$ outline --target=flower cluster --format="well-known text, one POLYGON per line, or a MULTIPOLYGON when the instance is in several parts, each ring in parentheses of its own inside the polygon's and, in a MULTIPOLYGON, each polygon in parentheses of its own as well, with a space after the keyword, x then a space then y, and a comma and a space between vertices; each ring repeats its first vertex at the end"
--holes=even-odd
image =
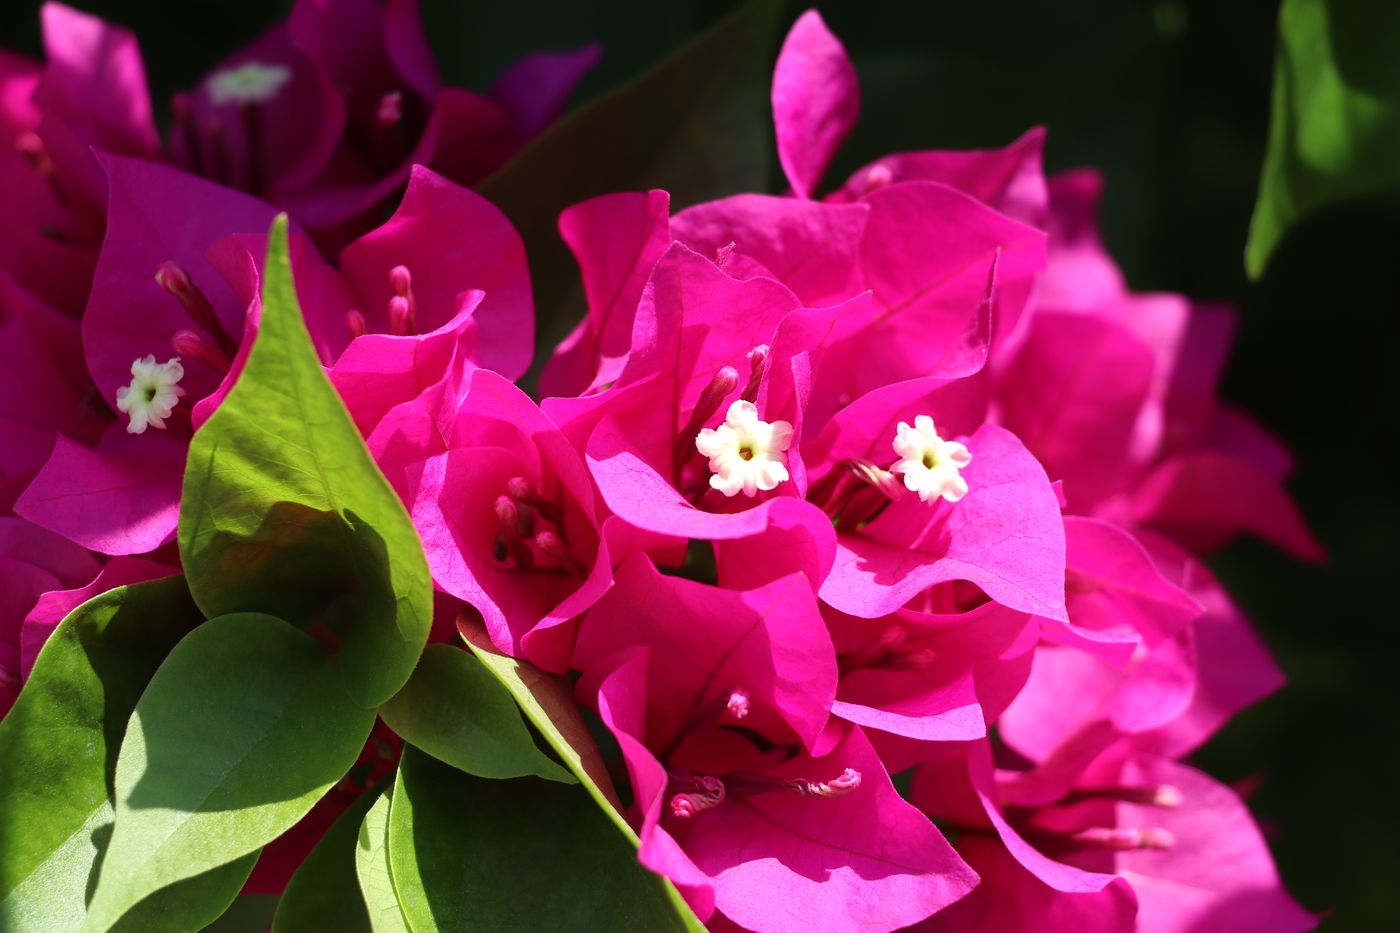
POLYGON ((578 702, 596 715, 621 751, 642 864, 671 880, 711 928, 761 931, 1310 929, 1314 919, 1283 891, 1260 832, 1235 792, 1182 762, 1233 714, 1281 686, 1281 672, 1199 555, 1244 531, 1311 559, 1319 550, 1283 488, 1291 458, 1260 426, 1216 397, 1233 325, 1230 310, 1172 295, 1131 293, 1096 235, 1097 174, 1043 175, 1038 129, 1000 151, 896 153, 863 167, 823 199, 813 195, 860 109, 856 73, 816 13, 798 19, 779 54, 771 92, 779 157, 791 191, 780 196, 746 193, 672 212, 666 191, 609 194, 568 208, 558 225, 580 268, 588 313, 544 366, 538 403, 516 386, 534 354, 532 291, 523 243, 504 214, 467 188, 555 115, 596 52, 533 56, 504 75, 490 98, 440 86, 411 0, 299 0, 290 18, 175 99, 169 144, 156 133, 133 38, 55 3, 44 8, 46 63, 0 57, 0 184, 11 197, 0 231, 0 580, 0 709, 8 707, 48 635, 71 608, 108 588, 175 572, 180 485, 189 440, 230 391, 257 332, 267 228, 280 206, 292 217, 292 268, 307 327, 327 373, 422 538, 444 619, 483 625, 498 650, 575 681, 578 702), (374 227, 375 209, 402 190, 392 218, 374 227))

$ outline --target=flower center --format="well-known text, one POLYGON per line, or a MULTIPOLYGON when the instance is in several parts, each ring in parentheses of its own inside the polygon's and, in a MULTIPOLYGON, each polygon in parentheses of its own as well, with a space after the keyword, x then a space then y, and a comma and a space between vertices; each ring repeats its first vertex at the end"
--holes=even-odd
POLYGON ((153 354, 134 361, 131 367, 132 383, 117 390, 116 397, 117 408, 129 416, 128 433, 141 435, 149 427, 163 430, 167 419, 186 391, 178 385, 185 372, 177 356, 162 364, 157 364, 153 354))
POLYGON ((207 79, 206 88, 212 102, 217 106, 229 104, 256 104, 265 103, 275 98, 292 77, 291 69, 283 65, 271 64, 251 60, 235 68, 225 69, 214 73, 207 79))
POLYGON ((770 491, 789 478, 786 453, 790 446, 793 432, 791 424, 786 421, 767 422, 760 419, 753 403, 741 398, 730 405, 724 422, 715 429, 701 429, 695 440, 696 449, 709 460, 710 486, 730 498, 740 492, 751 497, 762 491, 770 491))
POLYGON ((892 444, 893 450, 901 459, 889 469, 891 473, 902 474, 906 488, 918 494, 922 501, 929 502, 939 497, 949 502, 957 502, 968 493, 968 484, 959 471, 970 463, 971 455, 962 443, 945 440, 938 435, 932 418, 927 415, 918 415, 912 427, 904 421, 898 423, 896 436, 892 444))

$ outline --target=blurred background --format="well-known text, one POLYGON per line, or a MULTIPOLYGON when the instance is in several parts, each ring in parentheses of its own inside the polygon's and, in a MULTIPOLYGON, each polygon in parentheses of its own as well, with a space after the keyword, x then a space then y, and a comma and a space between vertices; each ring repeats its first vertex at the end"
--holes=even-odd
MULTIPOLYGON (((1393 929, 1394 878, 1400 877, 1400 760, 1394 698, 1400 678, 1400 612, 1390 595, 1400 584, 1390 544, 1400 533, 1400 471, 1388 445, 1396 429, 1400 362, 1392 338, 1400 301, 1400 198, 1372 199, 1322 211, 1292 232, 1257 284, 1245 278, 1242 256, 1267 136, 1277 11, 1271 0, 1007 2, 994 4, 864 2, 816 3, 851 52, 863 83, 863 114, 829 179, 891 150, 1004 146, 1034 123, 1049 127, 1048 168, 1096 165, 1106 174, 1105 237, 1133 287, 1228 300, 1240 308, 1240 333, 1223 392, 1284 438, 1299 460, 1292 489, 1330 557, 1326 566, 1302 566, 1250 540, 1230 548, 1212 562, 1271 645, 1290 680, 1286 691, 1240 716, 1197 756, 1197 765, 1228 781, 1256 787, 1250 803, 1267 831, 1286 885, 1309 908, 1325 914, 1325 931, 1393 929)), ((605 57, 577 96, 582 102, 641 73, 736 4, 714 0, 575 0, 553 3, 421 1, 447 82, 483 90, 504 66, 524 51, 601 42, 605 57)), ((131 27, 139 36, 156 105, 163 113, 171 92, 194 84, 216 61, 276 21, 291 5, 277 0, 205 0, 177 5, 155 0, 74 0, 75 5, 131 27)), ((0 45, 38 55, 38 0, 6 0, 0 8, 0 45)), ((1383 9, 1377 29, 1400 24, 1386 1, 1338 3, 1356 21, 1383 9)), ((807 5, 789 3, 783 28, 807 5)))

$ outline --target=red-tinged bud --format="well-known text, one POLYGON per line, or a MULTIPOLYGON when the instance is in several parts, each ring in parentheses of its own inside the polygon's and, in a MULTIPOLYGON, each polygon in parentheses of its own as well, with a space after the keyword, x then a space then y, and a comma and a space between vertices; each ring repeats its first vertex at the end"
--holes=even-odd
POLYGON ((867 192, 881 188, 889 184, 893 178, 892 172, 886 165, 880 164, 871 167, 866 174, 866 188, 867 192))
POLYGON ((407 298, 400 296, 395 296, 389 300, 389 311, 390 333, 397 336, 406 336, 414 333, 414 323, 411 303, 407 298))
POLYGON ((402 93, 398 91, 393 91, 385 94, 381 97, 376 109, 376 122, 382 126, 390 127, 396 126, 402 119, 402 93))
POLYGON ((196 359, 225 375, 231 370, 232 360, 216 347, 195 332, 183 329, 176 332, 171 341, 171 347, 179 357, 196 359))
POLYGON ((416 333, 416 302, 412 287, 412 276, 410 271, 405 265, 397 265, 389 270, 388 276, 390 286, 394 294, 389 303, 389 312, 391 333, 402 336, 416 333))
POLYGON ((751 402, 756 401, 759 387, 766 368, 766 361, 770 351, 769 345, 761 344, 756 346, 748 352, 747 359, 750 365, 750 374, 749 379, 740 397, 751 402))
POLYGON ((499 496, 494 502, 494 510, 497 517, 500 532, 509 539, 519 537, 519 513, 517 505, 509 496, 499 496))
POLYGON ((360 311, 352 309, 346 313, 346 326, 352 340, 364 335, 367 331, 367 324, 363 314, 360 311))
POLYGON ((213 339, 218 348, 229 358, 237 353, 237 344, 224 327, 206 296, 192 280, 187 271, 177 263, 168 260, 161 263, 156 272, 155 279, 162 288, 177 299, 189 319, 213 339))
MULTIPOLYGON (((727 397, 737 387, 739 380, 738 372, 731 366, 724 366, 715 375, 700 395, 690 420, 697 430, 719 409, 727 397)), ((691 441, 692 430, 684 431, 687 441, 691 441)))
POLYGON ((548 530, 543 530, 536 535, 534 539, 536 546, 545 554, 562 562, 569 560, 570 556, 567 547, 561 538, 555 532, 548 530))

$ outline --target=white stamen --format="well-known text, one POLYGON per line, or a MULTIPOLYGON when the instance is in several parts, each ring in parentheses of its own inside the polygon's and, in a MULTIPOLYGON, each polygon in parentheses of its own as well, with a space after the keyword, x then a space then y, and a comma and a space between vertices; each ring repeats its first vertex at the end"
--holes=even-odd
POLYGON ((759 419, 755 404, 741 399, 729 405, 725 420, 718 428, 700 430, 695 442, 697 450, 709 459, 710 485, 730 498, 741 491, 752 498, 760 490, 769 491, 789 478, 786 463, 786 452, 791 444, 793 429, 789 422, 781 420, 770 423, 759 419))
POLYGON ((130 369, 133 377, 130 385, 119 388, 116 395, 117 408, 129 416, 128 433, 143 434, 148 426, 165 429, 165 419, 170 417, 174 408, 186 391, 178 385, 185 372, 177 356, 162 364, 157 364, 153 354, 134 361, 130 369))
POLYGON ((903 474, 905 487, 917 493, 922 501, 928 502, 939 496, 950 502, 956 502, 968 493, 968 485, 958 472, 969 464, 972 456, 963 444, 942 439, 936 432, 932 418, 927 415, 918 415, 913 426, 901 421, 897 426, 897 433, 892 446, 900 461, 891 467, 891 472, 903 474))
POLYGON ((265 63, 253 60, 234 68, 225 69, 211 74, 205 84, 211 100, 215 105, 264 103, 275 98, 282 88, 292 77, 291 69, 283 65, 265 63))

